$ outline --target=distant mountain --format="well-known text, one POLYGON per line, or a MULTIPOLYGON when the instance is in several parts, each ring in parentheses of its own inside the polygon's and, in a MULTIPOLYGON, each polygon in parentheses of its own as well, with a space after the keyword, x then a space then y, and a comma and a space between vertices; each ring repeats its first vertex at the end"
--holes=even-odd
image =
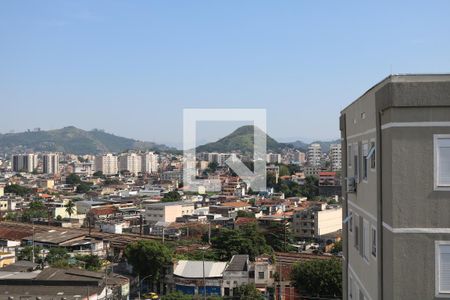
POLYGON ((330 148, 330 145, 333 144, 340 143, 340 139, 335 139, 337 140, 327 141, 316 141, 311 143, 307 143, 300 141, 298 141, 287 143, 298 149, 307 149, 309 145, 313 143, 317 143, 321 145, 321 148, 322 152, 328 152, 330 148))
POLYGON ((256 130, 256 135, 266 134, 267 150, 268 152, 272 151, 274 152, 278 152, 285 148, 290 148, 293 146, 283 143, 279 143, 268 135, 258 128, 250 125, 240 127, 230 134, 219 140, 215 142, 199 146, 196 150, 198 152, 226 152, 239 151, 242 153, 253 153, 254 134, 254 130, 256 130))
POLYGON ((38 151, 57 151, 76 154, 96 154, 106 152, 120 152, 131 149, 137 149, 161 151, 175 150, 172 148, 151 142, 145 142, 118 136, 96 129, 87 131, 71 126, 60 129, 44 131, 33 131, 17 133, 0 134, 0 152, 8 153, 27 150, 38 151))

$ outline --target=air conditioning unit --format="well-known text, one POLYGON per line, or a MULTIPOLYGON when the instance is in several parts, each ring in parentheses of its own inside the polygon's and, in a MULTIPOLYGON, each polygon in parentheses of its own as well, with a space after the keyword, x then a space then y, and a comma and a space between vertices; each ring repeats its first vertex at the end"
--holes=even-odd
POLYGON ((346 179, 347 183, 347 192, 353 193, 356 192, 356 181, 354 177, 349 177, 346 179))

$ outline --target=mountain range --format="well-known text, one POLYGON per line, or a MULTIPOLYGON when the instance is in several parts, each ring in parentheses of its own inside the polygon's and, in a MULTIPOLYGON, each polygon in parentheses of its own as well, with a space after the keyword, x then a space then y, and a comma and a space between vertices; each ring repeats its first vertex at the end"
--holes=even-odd
MULTIPOLYGON (((96 154, 108 152, 117 153, 132 149, 175 152, 178 151, 177 149, 153 142, 147 142, 114 135, 101 130, 95 129, 88 131, 71 126, 60 129, 52 130, 39 130, 16 133, 12 133, 0 134, 0 153, 9 153, 31 151, 54 151, 78 154, 96 154)), ((266 134, 267 152, 279 152, 285 148, 298 149, 304 151, 308 148, 309 143, 298 141, 287 143, 280 143, 262 131, 258 128, 251 125, 247 125, 238 128, 228 135, 215 142, 205 144, 197 147, 197 152, 232 152, 237 151, 248 154, 253 153, 253 149, 254 129, 257 135, 266 134)), ((340 140, 332 141, 317 141, 322 147, 322 152, 327 152, 331 143, 336 143, 340 140)))
POLYGON ((71 126, 60 129, 46 131, 42 130, 17 133, 0 134, 0 152, 5 153, 28 151, 54 151, 78 154, 95 154, 107 152, 120 152, 132 149, 136 149, 160 151, 170 151, 176 149, 152 142, 146 142, 118 136, 96 129, 88 131, 77 128, 73 126, 71 126))

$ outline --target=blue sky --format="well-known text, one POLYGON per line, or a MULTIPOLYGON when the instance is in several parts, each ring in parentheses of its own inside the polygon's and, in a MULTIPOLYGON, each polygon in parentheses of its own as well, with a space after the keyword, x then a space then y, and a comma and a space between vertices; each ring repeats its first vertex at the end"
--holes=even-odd
MULTIPOLYGON (((268 134, 282 140, 301 137, 323 139, 338 137, 338 117, 341 109, 390 73, 450 73, 450 1, 379 1, 371 3, 360 1, 275 1, 254 0, 198 1, 4 1, 0 2, 0 132, 19 131, 36 127, 51 129, 72 125, 85 129, 100 128, 116 134, 139 139, 175 144, 182 142, 182 108, 267 108, 268 134)), ((222 130, 206 126, 198 140, 215 138, 231 129, 224 126, 222 130)))

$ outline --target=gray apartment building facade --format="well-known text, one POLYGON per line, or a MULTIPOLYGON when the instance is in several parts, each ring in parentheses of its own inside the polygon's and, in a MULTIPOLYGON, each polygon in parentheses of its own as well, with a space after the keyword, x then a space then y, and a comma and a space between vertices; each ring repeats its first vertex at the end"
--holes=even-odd
POLYGON ((373 87, 341 112, 340 123, 342 142, 342 172, 346 182, 343 186, 343 233, 344 237, 343 254, 343 299, 353 300, 380 299, 450 299, 450 75, 391 75, 373 87))

